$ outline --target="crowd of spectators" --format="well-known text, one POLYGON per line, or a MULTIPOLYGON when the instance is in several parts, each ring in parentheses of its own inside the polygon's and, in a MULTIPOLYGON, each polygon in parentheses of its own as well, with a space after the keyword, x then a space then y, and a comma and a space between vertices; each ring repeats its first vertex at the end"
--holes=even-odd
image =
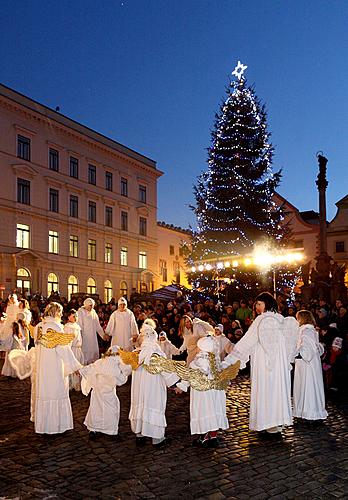
MULTIPOLYGON (((128 306, 133 311, 139 329, 146 318, 151 318, 156 321, 158 332, 165 331, 169 340, 177 347, 181 347, 183 340, 180 327, 181 319, 186 315, 206 321, 214 325, 223 324, 223 333, 232 343, 236 343, 245 333, 255 317, 254 306, 254 299, 236 300, 229 304, 222 304, 211 298, 203 300, 192 300, 179 292, 173 300, 143 300, 139 294, 131 295, 128 306)), ((330 304, 323 299, 313 300, 307 304, 298 299, 291 302, 284 297, 278 296, 278 311, 284 316, 296 316, 297 311, 304 309, 311 311, 315 318, 320 339, 325 348, 325 352, 322 359, 324 378, 326 389, 336 391, 347 391, 347 386, 345 380, 348 373, 348 318, 347 305, 340 300, 336 300, 334 304, 330 304)), ((44 298, 40 293, 28 298, 33 327, 41 320, 42 314, 48 302, 53 300, 63 304, 65 319, 69 310, 73 309, 77 310, 82 306, 85 296, 80 295, 69 300, 53 292, 49 298, 44 298)), ((95 297, 95 309, 101 325, 105 329, 111 314, 117 307, 117 298, 114 298, 107 304, 95 297)), ((108 344, 98 337, 101 351, 107 350, 108 344)), ((0 306, 0 312, 4 312, 6 308, 6 301, 1 301, 0 306)))

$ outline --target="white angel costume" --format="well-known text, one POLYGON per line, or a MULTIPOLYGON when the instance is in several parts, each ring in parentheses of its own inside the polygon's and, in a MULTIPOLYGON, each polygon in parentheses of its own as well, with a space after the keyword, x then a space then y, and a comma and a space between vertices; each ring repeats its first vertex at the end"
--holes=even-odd
MULTIPOLYGON (((64 325, 64 333, 73 334, 74 338, 71 344, 71 348, 73 353, 75 357, 79 362, 82 366, 84 363, 84 358, 82 350, 82 345, 81 328, 77 323, 69 322, 64 325)), ((77 391, 81 391, 81 376, 76 373, 72 373, 69 377, 69 388, 77 391)))
POLYGON ((325 399, 321 361, 320 356, 324 353, 324 348, 319 342, 318 333, 313 325, 306 324, 300 326, 297 347, 297 356, 295 360, 294 388, 293 393, 293 416, 309 420, 315 420, 324 419, 328 416, 325 407, 325 399))
POLYGON ((256 431, 268 430, 276 432, 281 430, 282 426, 292 424, 291 398, 291 383, 290 376, 291 366, 290 362, 294 353, 298 324, 294 318, 285 318, 280 314, 272 312, 264 312, 257 317, 241 340, 236 343, 231 354, 228 355, 222 363, 223 369, 239 360, 243 369, 250 357, 251 375, 251 391, 249 429, 256 431))
MULTIPOLYGON (((214 389, 204 390, 197 390, 191 387, 190 392, 190 422, 191 434, 205 434, 211 431, 217 431, 220 429, 224 430, 229 428, 229 423, 226 414, 226 395, 225 390, 218 390, 214 389)), ((190 364, 188 368, 198 370, 208 377, 211 381, 214 377, 210 366, 209 353, 215 353, 216 366, 219 371, 221 368, 217 342, 213 336, 208 336, 198 340, 197 346, 199 350, 194 359, 190 364)), ((182 381, 178 385, 179 389, 188 390, 184 387, 190 384, 182 381)))
MULTIPOLYGON (((138 327, 133 313, 127 307, 123 310, 118 309, 112 313, 105 331, 106 334, 112 337, 111 345, 117 345, 123 349, 129 351, 133 349, 132 338, 139 336, 138 327)), ((123 297, 119 299, 118 304, 122 303, 127 306, 127 301, 123 297)))
POLYGON ((188 367, 198 352, 197 345, 198 340, 203 337, 214 334, 214 328, 208 323, 197 318, 194 317, 192 327, 193 327, 192 331, 185 328, 184 331, 184 342, 180 348, 180 352, 187 350, 187 357, 186 361, 188 367))
POLYGON ((180 353, 180 349, 175 346, 167 337, 167 336, 166 332, 162 331, 161 331, 158 336, 159 340, 158 339, 158 344, 160 348, 164 353, 168 359, 172 359, 173 354, 174 355, 179 355, 180 353))
POLYGON ((87 428, 90 432, 99 432, 110 435, 114 435, 118 434, 118 430, 120 414, 120 403, 116 393, 116 386, 120 386, 126 383, 128 376, 131 372, 131 367, 123 364, 119 356, 115 354, 118 346, 114 346, 111 353, 89 365, 79 369, 82 376, 82 381, 81 385, 83 394, 88 395, 92 389, 91 395, 90 404, 84 423, 87 428))
POLYGON ((149 365, 151 356, 154 354, 165 357, 165 355, 157 343, 157 332, 148 324, 143 324, 141 331, 143 338, 139 355, 139 367, 132 372, 131 398, 131 405, 129 416, 132 431, 139 437, 151 437, 153 444, 160 444, 165 438, 166 419, 165 414, 167 398, 167 388, 175 384, 180 380, 176 373, 168 373, 164 372, 157 374, 152 374, 147 371, 143 365, 149 365))
POLYGON ((31 420, 35 422, 35 433, 57 434, 73 428, 73 419, 69 395, 69 374, 82 367, 73 354, 69 344, 73 340, 73 336, 64 333, 60 322, 50 317, 45 317, 42 323, 42 328, 38 332, 36 347, 28 351, 12 350, 8 357, 20 380, 32 375, 31 412, 31 420))
MULTIPOLYGON (((15 370, 12 366, 9 359, 9 352, 11 351, 7 351, 6 353, 4 362, 1 373, 2 375, 14 378, 18 377, 15 370)), ((16 335, 12 335, 12 341, 11 350, 19 350, 24 351, 27 349, 25 349, 23 339, 20 338, 16 335)))
POLYGON ((16 295, 13 295, 14 301, 13 303, 9 302, 6 308, 6 319, 2 324, 0 342, 0 351, 10 351, 12 347, 12 341, 13 343, 12 334, 13 334, 12 325, 17 319, 17 316, 20 311, 19 306, 18 300, 16 295))
POLYGON ((95 303, 93 299, 87 298, 84 302, 84 306, 92 305, 91 311, 89 311, 84 307, 79 308, 78 313, 78 323, 81 328, 82 342, 82 350, 85 364, 93 363, 95 361, 99 358, 99 348, 96 333, 100 334, 100 337, 104 338, 104 332, 100 324, 98 316, 96 312, 93 308, 95 303))
POLYGON ((234 344, 224 335, 223 330, 223 326, 222 324, 218 324, 215 328, 215 339, 217 347, 217 349, 221 361, 229 354, 232 352, 234 344), (216 332, 217 328, 220 331, 216 332))

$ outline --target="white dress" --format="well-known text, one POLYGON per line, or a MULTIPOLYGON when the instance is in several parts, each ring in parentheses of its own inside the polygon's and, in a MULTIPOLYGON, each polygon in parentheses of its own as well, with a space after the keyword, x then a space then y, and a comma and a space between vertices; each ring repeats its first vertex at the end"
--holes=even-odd
POLYGON ((162 341, 158 340, 158 344, 160 348, 166 356, 168 359, 172 359, 173 354, 174 355, 179 355, 181 350, 174 345, 172 343, 169 339, 166 339, 162 341))
POLYGON ((10 351, 12 347, 12 343, 13 341, 12 336, 13 332, 12 325, 17 319, 17 316, 20 311, 18 303, 9 303, 6 309, 6 314, 7 316, 5 320, 2 325, 1 331, 0 346, 0 351, 10 351))
POLYGON ((215 340, 217 344, 217 347, 221 362, 228 354, 232 352, 234 344, 223 334, 219 335, 215 335, 215 340))
MULTIPOLYGON (((84 358, 82 350, 82 346, 81 327, 76 323, 69 322, 64 325, 64 332, 70 334, 74 334, 75 337, 71 344, 71 348, 73 353, 75 357, 79 362, 82 366, 84 363, 84 358)), ((74 373, 69 376, 69 388, 77 391, 81 391, 81 377, 78 373, 74 373)))
POLYGON ((298 323, 292 317, 290 322, 280 314, 271 312, 265 312, 257 317, 241 340, 236 343, 231 354, 228 355, 222 363, 223 368, 235 363, 237 359, 241 361, 241 369, 245 367, 246 362, 250 359, 251 373, 251 391, 249 429, 256 431, 260 431, 280 426, 292 424, 291 395, 291 384, 290 375, 291 367, 290 360, 293 353, 293 331, 289 342, 289 325, 298 327, 298 323))
POLYGON ((99 319, 94 309, 88 311, 82 306, 78 311, 78 323, 81 328, 82 342, 82 350, 85 364, 93 363, 95 361, 99 358, 99 349, 98 342, 96 334, 97 332, 103 339, 104 335, 104 332, 100 324, 99 319))
POLYGON ((117 310, 112 313, 105 331, 106 334, 112 337, 111 345, 117 345, 125 350, 129 351, 133 349, 132 337, 137 337, 139 333, 137 324, 133 312, 126 308, 124 311, 117 310))
MULTIPOLYGON (((140 434, 155 439, 163 439, 165 434, 166 421, 165 414, 167 399, 167 388, 179 381, 179 377, 174 373, 161 372, 160 374, 150 374, 142 365, 132 372, 131 397, 131 406, 129 416, 132 431, 136 434, 140 434)), ((152 347, 147 347, 144 342, 140 353, 139 360, 141 360, 142 350, 147 349, 149 354, 156 353, 165 357, 163 353, 155 342, 152 347)))
MULTIPOLYGON (((18 377, 15 370, 12 366, 9 360, 9 352, 11 351, 7 351, 5 355, 5 358, 1 373, 2 375, 14 378, 18 377)), ((12 343, 11 350, 17 349, 20 350, 26 350, 24 346, 24 339, 19 339, 16 335, 12 335, 12 343)))
POLYGON ((118 429, 120 413, 120 404, 116 392, 116 387, 124 384, 127 380, 128 376, 131 372, 131 367, 127 366, 120 362, 119 356, 110 356, 98 360, 80 370, 82 377, 82 391, 86 396, 92 390, 91 394, 90 405, 84 423, 89 431, 100 432, 110 435, 114 435, 118 434, 118 429))
MULTIPOLYGON (((229 428, 229 423, 226 414, 226 394, 224 390, 214 390, 200 391, 196 390, 191 387, 190 392, 190 422, 191 434, 204 434, 210 431, 216 431, 220 429, 224 430, 229 428)), ((210 366, 208 353, 203 352, 199 352, 191 363, 190 368, 199 370, 209 377, 212 377, 210 366)))
MULTIPOLYGON (((58 345, 53 348, 44 347, 38 339, 36 346, 28 351, 11 351, 9 356, 11 364, 15 368, 19 378, 25 378, 32 374, 32 396, 31 419, 35 422, 35 433, 57 434, 73 428, 73 419, 69 395, 69 374, 81 368, 81 364, 75 358, 69 345, 58 345)), ((52 318, 45 318, 42 323, 42 330, 43 336, 49 328, 63 334, 63 326, 52 318)))
POLYGON ((193 318, 192 331, 185 328, 184 331, 184 340, 183 344, 180 349, 181 353, 182 352, 187 349, 187 357, 186 361, 188 367, 198 352, 197 343, 199 339, 208 335, 214 335, 214 328, 208 323, 197 318, 193 318))
POLYGON ((299 328, 298 353, 302 359, 295 359, 294 389, 293 392, 293 416, 310 420, 326 419, 327 415, 325 408, 325 399, 321 361, 320 356, 324 353, 324 348, 319 342, 318 334, 313 325, 303 325, 299 328))

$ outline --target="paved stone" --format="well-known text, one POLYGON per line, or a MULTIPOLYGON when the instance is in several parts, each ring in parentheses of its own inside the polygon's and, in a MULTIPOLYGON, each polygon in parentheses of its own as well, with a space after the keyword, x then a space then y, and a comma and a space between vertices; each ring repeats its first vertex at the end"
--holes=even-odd
POLYGON ((114 499, 213 499, 292 499, 305 498, 310 499, 347 498, 348 454, 346 443, 348 404, 347 398, 334 403, 328 401, 329 418, 320 428, 311 428, 299 424, 285 430, 283 442, 261 442, 256 434, 248 430, 248 419, 250 386, 248 377, 242 376, 228 389, 227 402, 230 427, 221 437, 220 447, 216 449, 198 449, 191 446, 192 439, 189 433, 189 396, 169 393, 167 410, 168 434, 173 437, 172 445, 162 449, 154 449, 150 443, 143 448, 136 448, 134 436, 130 429, 128 418, 130 391, 130 383, 117 389, 121 404, 120 441, 114 441, 107 436, 102 436, 96 441, 89 441, 87 431, 83 424, 90 400, 79 393, 71 393, 75 429, 53 438, 46 438, 35 434, 29 419, 30 384, 28 380, 22 381, 0 377, 0 497, 22 500, 52 498, 77 500, 87 498, 114 499))

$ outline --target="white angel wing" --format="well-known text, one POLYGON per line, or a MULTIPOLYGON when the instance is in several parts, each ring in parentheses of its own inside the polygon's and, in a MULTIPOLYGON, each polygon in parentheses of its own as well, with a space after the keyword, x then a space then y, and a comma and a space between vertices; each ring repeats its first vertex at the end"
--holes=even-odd
POLYGON ((262 347, 266 353, 268 358, 267 366, 270 370, 272 367, 272 361, 276 356, 279 351, 279 347, 281 342, 283 342, 283 334, 282 323, 275 317, 266 315, 264 318, 262 318, 258 326, 258 333, 259 341, 262 347))
POLYGON ((294 358, 297 353, 297 343, 299 332, 299 324, 294 317, 284 317, 283 328, 285 341, 287 354, 288 356, 289 362, 294 362, 294 358))

